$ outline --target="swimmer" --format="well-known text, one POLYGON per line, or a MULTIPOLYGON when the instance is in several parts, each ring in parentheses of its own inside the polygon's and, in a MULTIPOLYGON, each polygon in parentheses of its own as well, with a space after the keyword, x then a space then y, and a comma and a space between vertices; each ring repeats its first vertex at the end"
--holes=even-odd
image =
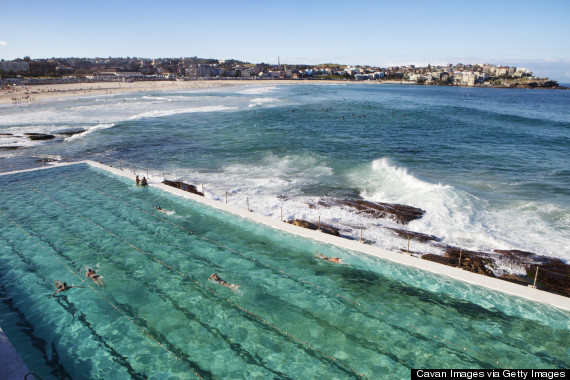
POLYGON ((136 185, 138 186, 140 184, 140 180, 138 174, 136 177, 136 185))
POLYGON ((327 261, 339 264, 344 264, 343 259, 336 257, 328 257, 319 252, 316 253, 318 254, 314 256, 317 257, 325 261, 327 261))
POLYGON ((57 280, 55 281, 54 282, 54 286, 55 285, 57 289, 49 298, 51 298, 60 292, 70 290, 68 289, 75 288, 83 288, 85 287, 77 286, 70 286, 65 282, 63 282, 63 283, 57 280))
POLYGON ((239 285, 231 284, 228 283, 222 279, 215 273, 213 273, 208 279, 208 280, 212 280, 217 283, 221 285, 225 286, 233 290, 234 290, 240 287, 239 285))
POLYGON ((85 275, 85 276, 93 280, 96 284, 100 286, 104 286, 104 283, 102 277, 96 273, 93 269, 89 268, 88 269, 85 275))
POLYGON ((148 184, 146 177, 143 177, 140 184, 142 186, 147 186, 148 184))

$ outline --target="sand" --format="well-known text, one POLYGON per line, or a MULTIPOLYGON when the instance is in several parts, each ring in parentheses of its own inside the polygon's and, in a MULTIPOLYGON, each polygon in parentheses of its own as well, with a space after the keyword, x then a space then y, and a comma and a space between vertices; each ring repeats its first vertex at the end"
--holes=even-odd
MULTIPOLYGON (((114 95, 123 93, 176 90, 215 87, 249 85, 286 84, 319 83, 332 83, 337 81, 297 80, 193 80, 191 81, 138 81, 129 83, 127 82, 101 82, 35 85, 19 85, 5 89, 0 89, 0 104, 9 104, 18 105, 65 97, 75 97, 109 95, 114 95)), ((345 80, 336 83, 347 83, 345 80)))

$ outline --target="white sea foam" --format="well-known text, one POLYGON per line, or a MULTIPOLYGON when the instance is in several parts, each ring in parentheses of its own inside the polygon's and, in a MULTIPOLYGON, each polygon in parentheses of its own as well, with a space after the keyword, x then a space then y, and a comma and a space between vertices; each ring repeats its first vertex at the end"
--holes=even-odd
MULTIPOLYGON (((228 166, 220 173, 180 173, 180 176, 192 183, 205 183, 206 197, 225 201, 225 192, 228 191, 228 203, 244 208, 248 206, 255 212, 283 220, 300 219, 331 224, 341 229, 341 235, 355 239, 363 239, 381 247, 391 250, 407 249, 407 241, 384 227, 401 228, 433 235, 441 239, 441 243, 420 243, 412 240, 410 249, 414 252, 443 254, 442 244, 491 253, 495 249, 517 249, 569 259, 566 247, 570 242, 564 231, 568 232, 567 226, 554 233, 553 239, 545 244, 544 234, 552 234, 551 223, 545 222, 544 212, 551 219, 560 214, 558 224, 563 226, 570 210, 559 210, 555 207, 536 204, 514 204, 500 208, 494 208, 471 194, 450 185, 429 182, 416 177, 405 168, 393 165, 385 158, 376 160, 365 167, 352 171, 347 180, 355 188, 359 188, 362 197, 371 201, 407 204, 427 211, 423 217, 404 226, 389 219, 375 219, 339 206, 328 208, 316 206, 322 197, 305 195, 302 190, 329 181, 334 171, 322 162, 317 155, 279 157, 271 155, 255 165, 237 164, 228 166)), ((522 273, 524 268, 515 267, 511 262, 499 262, 495 272, 522 273)))
POLYGON ((146 95, 148 96, 143 96, 142 99, 149 100, 151 100, 156 101, 156 100, 160 101, 164 101, 171 102, 172 100, 172 99, 164 97, 150 96, 146 95))
POLYGON ((275 98, 254 98, 256 99, 252 99, 250 104, 249 106, 250 108, 253 107, 263 106, 268 104, 278 102, 279 100, 275 98))
POLYGON ((240 91, 237 92, 238 94, 253 95, 269 93, 274 91, 278 88, 274 86, 269 86, 271 87, 255 87, 240 91))
POLYGON ((239 108, 235 107, 232 107, 220 105, 215 106, 208 106, 198 107, 182 108, 166 110, 160 110, 150 111, 135 115, 130 117, 129 119, 132 120, 144 118, 149 118, 170 116, 180 114, 190 113, 207 112, 213 112, 235 110, 239 108))
POLYGON ((115 126, 117 124, 113 123, 107 123, 103 124, 99 124, 92 126, 87 126, 83 127, 86 131, 78 134, 75 134, 65 138, 64 141, 73 141, 79 139, 81 139, 90 134, 99 131, 111 128, 115 126))

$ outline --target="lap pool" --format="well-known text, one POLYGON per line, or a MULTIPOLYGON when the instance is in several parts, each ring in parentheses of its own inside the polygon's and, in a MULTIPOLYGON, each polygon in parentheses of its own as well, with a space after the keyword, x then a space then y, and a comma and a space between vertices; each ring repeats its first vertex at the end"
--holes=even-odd
POLYGON ((570 368, 570 312, 505 294, 282 232, 157 189, 136 187, 133 181, 83 163, 0 176, 0 325, 30 370, 47 379, 244 379, 289 378, 294 379, 409 378, 411 368, 570 368), (52 297, 55 279, 79 286, 52 297), (84 276, 88 267, 104 277, 106 287, 100 287, 84 276), (229 283, 241 286, 234 290, 208 280, 214 272, 229 283), (346 266, 318 260, 317 252, 330 257, 342 257, 346 266))

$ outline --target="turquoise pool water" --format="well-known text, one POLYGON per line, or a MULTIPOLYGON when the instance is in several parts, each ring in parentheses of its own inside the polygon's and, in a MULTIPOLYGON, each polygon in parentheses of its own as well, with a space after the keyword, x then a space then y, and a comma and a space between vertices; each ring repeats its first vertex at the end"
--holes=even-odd
POLYGON ((138 188, 130 181, 82 164, 0 176, 0 324, 30 369, 46 378, 124 379, 251 378, 409 378, 411 368, 570 368, 570 313, 345 250, 292 236, 151 188, 138 188), (92 267, 106 279, 104 289, 83 280, 87 267, 92 267), (81 286, 51 298, 54 279, 81 286), (207 280, 214 271, 229 283, 241 285, 237 292, 207 280), (344 258, 346 265, 338 265, 316 259, 316 252, 344 258), (156 211, 156 205, 168 212, 156 211))

